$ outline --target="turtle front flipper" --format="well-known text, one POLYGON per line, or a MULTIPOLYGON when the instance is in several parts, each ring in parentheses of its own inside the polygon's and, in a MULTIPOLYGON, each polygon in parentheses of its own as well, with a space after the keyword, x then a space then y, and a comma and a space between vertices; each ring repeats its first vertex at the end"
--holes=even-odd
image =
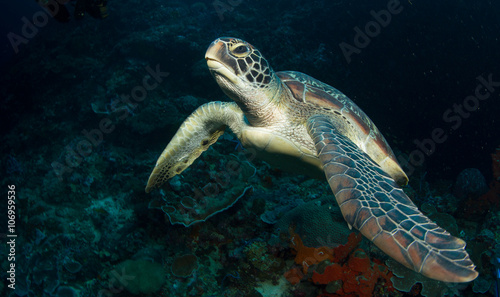
POLYGON ((355 228, 387 254, 405 266, 430 278, 447 282, 468 282, 476 278, 478 274, 465 249, 465 242, 451 235, 420 212, 416 206, 396 184, 394 180, 386 173, 360 149, 346 137, 338 133, 334 126, 326 116, 312 116, 307 123, 308 132, 315 144, 318 156, 321 162, 328 181, 347 223, 355 228))
POLYGON ((235 134, 239 133, 243 124, 243 115, 240 109, 235 103, 221 102, 210 102, 199 107, 185 120, 163 152, 157 161, 154 169, 149 178, 146 188, 146 192, 150 192, 153 188, 158 188, 169 179, 185 170, 188 167, 222 135, 228 125, 235 134))

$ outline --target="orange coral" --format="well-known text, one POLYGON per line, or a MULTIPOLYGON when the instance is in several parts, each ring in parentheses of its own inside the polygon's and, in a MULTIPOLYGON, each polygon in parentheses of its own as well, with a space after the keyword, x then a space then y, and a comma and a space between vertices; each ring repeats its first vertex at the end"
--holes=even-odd
POLYGON ((353 271, 363 273, 369 270, 371 266, 371 262, 368 256, 362 249, 357 249, 349 259, 348 262, 348 267, 353 271))
POLYGON ((362 239, 362 235, 359 233, 354 233, 354 232, 348 235, 348 242, 344 245, 337 246, 334 250, 334 262, 340 262, 347 258, 347 257, 351 252, 354 248, 358 246, 362 239))
POLYGON ((317 247, 319 248, 308 247, 304 245, 300 236, 291 229, 289 230, 292 235, 291 240, 291 247, 296 252, 295 263, 296 263, 302 266, 302 271, 299 281, 296 280, 299 274, 295 267, 285 273, 285 277, 293 284, 298 283, 308 271, 308 268, 312 265, 317 264, 328 259, 331 262, 340 262, 344 261, 354 248, 359 244, 362 239, 361 234, 352 232, 348 237, 348 241, 345 245, 341 245, 335 248, 325 247, 317 247))
POLYGON ((319 285, 326 285, 337 280, 342 286, 334 293, 322 293, 317 297, 335 297, 340 296, 347 297, 367 297, 372 296, 377 283, 384 282, 386 290, 390 291, 394 290, 390 279, 393 275, 381 261, 375 259, 372 261, 363 249, 359 248, 352 252, 359 244, 362 239, 361 233, 350 233, 347 244, 333 248, 325 247, 313 248, 305 246, 297 233, 290 229, 291 236, 291 246, 296 253, 295 262, 302 266, 302 270, 298 267, 294 267, 284 274, 285 278, 294 285, 299 283, 307 273, 310 266, 321 262, 327 260, 334 263, 325 267, 324 272, 320 274, 313 270, 311 281, 319 285))
POLYGON ((385 287, 389 290, 393 290, 392 284, 390 280, 392 274, 385 265, 371 261, 367 254, 362 249, 358 249, 350 255, 348 261, 342 265, 336 263, 326 267, 323 274, 320 274, 314 271, 312 279, 315 284, 327 284, 333 281, 342 280, 342 287, 335 293, 340 296, 344 296, 349 295, 361 297, 368 297, 372 296, 376 284, 381 278, 385 283, 385 287))
POLYGON ((358 297, 355 295, 350 294, 342 295, 326 293, 322 293, 316 297, 358 297))
POLYGON ((335 280, 339 280, 343 279, 344 270, 342 266, 339 264, 335 263, 326 267, 323 274, 320 274, 316 272, 313 273, 313 275, 312 279, 314 283, 319 284, 327 284, 332 281, 335 280))
POLYGON ((284 277, 293 285, 295 285, 299 283, 300 281, 304 276, 304 275, 300 269, 296 267, 294 267, 288 271, 284 273, 284 277))
POLYGON ((296 252, 295 262, 300 265, 302 265, 304 274, 306 274, 309 266, 316 264, 328 259, 328 260, 333 261, 333 250, 328 247, 324 247, 314 248, 305 246, 302 241, 298 234, 296 234, 293 230, 289 230, 292 235, 291 240, 291 246, 296 252))

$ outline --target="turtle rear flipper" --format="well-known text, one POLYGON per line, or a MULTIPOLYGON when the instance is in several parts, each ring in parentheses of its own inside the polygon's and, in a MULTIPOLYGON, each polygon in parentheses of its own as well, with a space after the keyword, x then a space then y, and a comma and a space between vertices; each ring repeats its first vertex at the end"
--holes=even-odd
POLYGON ((228 125, 237 135, 240 129, 243 115, 235 103, 219 102, 210 102, 199 107, 185 120, 172 139, 159 157, 153 170, 150 176, 145 191, 150 192, 153 188, 158 188, 169 179, 185 170, 187 168, 222 135, 228 125))
POLYGON ((346 137, 338 133, 328 118, 324 116, 313 116, 308 121, 308 131, 314 142, 328 181, 347 223, 355 228, 387 254, 405 266, 431 278, 447 282, 468 282, 476 278, 478 274, 465 249, 465 242, 458 238, 454 237, 423 215, 403 191, 399 188, 391 177, 386 173, 360 149, 346 137))

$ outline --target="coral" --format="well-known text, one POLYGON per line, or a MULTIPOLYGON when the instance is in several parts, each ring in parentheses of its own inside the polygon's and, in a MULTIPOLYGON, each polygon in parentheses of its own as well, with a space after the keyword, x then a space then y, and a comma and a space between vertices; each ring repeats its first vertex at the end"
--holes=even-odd
POLYGON ((183 111, 187 112, 191 113, 190 112, 194 111, 197 107, 201 105, 199 102, 200 102, 200 99, 190 95, 186 95, 176 99, 178 101, 180 106, 182 107, 183 111))
POLYGON ((276 282, 274 282, 270 280, 262 281, 264 282, 257 283, 257 287, 254 289, 259 292, 262 297, 269 297, 282 296, 283 292, 286 292, 288 287, 289 287, 289 283, 283 278, 281 278, 276 282))
POLYGON ((349 234, 347 244, 339 246, 334 249, 334 261, 336 262, 340 262, 345 259, 346 259, 349 254, 350 254, 352 250, 358 246, 362 239, 362 235, 360 233, 356 233, 352 232, 354 233, 349 234))
POLYGON ((8 155, 5 162, 6 164, 6 174, 10 176, 19 174, 20 176, 23 172, 23 167, 21 163, 13 156, 12 155, 8 155))
MULTIPOLYGON (((291 229, 290 232, 292 234, 291 241, 291 247, 296 252, 295 263, 301 265, 304 274, 308 272, 308 268, 311 266, 327 260, 331 262, 339 262, 345 259, 350 252, 358 245, 362 238, 359 233, 351 233, 348 238, 348 243, 335 248, 325 247, 317 247, 319 248, 308 247, 304 245, 300 236, 291 229)), ((294 273, 289 274, 294 276, 294 273)))
POLYGON ((249 261, 254 267, 263 272, 268 271, 274 268, 279 267, 279 263, 275 257, 269 254, 266 243, 262 241, 256 241, 245 247, 244 251, 249 261))
POLYGON ((68 286, 60 286, 57 290, 55 297, 77 297, 79 296, 79 292, 73 288, 68 286))
POLYGON ((324 271, 322 275, 316 272, 313 273, 313 275, 312 279, 314 283, 319 284, 327 284, 330 282, 337 280, 342 280, 344 274, 344 270, 342 266, 340 264, 334 263, 334 264, 327 266, 324 271))
POLYGON ((318 248, 308 247, 304 245, 300 236, 291 229, 290 232, 292 234, 291 239, 291 246, 296 252, 295 263, 302 265, 303 271, 306 274, 310 266, 321 262, 328 259, 328 260, 333 261, 333 250, 329 247, 320 247, 318 248))
POLYGON ((460 172, 456 180, 454 187, 454 194, 457 198, 461 199, 465 199, 471 197, 477 198, 489 190, 485 178, 483 175, 478 169, 474 168, 467 168, 460 172))
POLYGON ((215 150, 209 149, 203 156, 202 160, 198 160, 189 167, 186 171, 186 175, 180 175, 181 183, 178 179, 173 181, 173 184, 169 184, 169 191, 158 193, 153 193, 154 197, 148 207, 160 209, 169 217, 171 224, 180 224, 186 227, 205 221, 209 218, 230 208, 241 198, 252 191, 252 186, 248 186, 247 180, 255 175, 255 169, 245 158, 244 154, 234 155, 227 157, 215 150))
POLYGON ((174 275, 178 277, 189 277, 198 267, 198 259, 195 255, 191 254, 185 254, 187 255, 180 256, 176 258, 175 259, 171 267, 171 270, 174 275))
POLYGON ((284 273, 284 277, 293 285, 299 284, 304 275, 299 267, 294 267, 284 273))
POLYGON ((404 292, 410 292, 415 284, 420 283, 422 287, 420 294, 425 297, 439 297, 448 295, 453 296, 454 293, 458 295, 458 290, 465 288, 468 284, 458 283, 448 283, 435 280, 426 277, 405 267, 391 258, 385 262, 387 266, 393 273, 391 280, 394 288, 404 292))
POLYGON ((492 183, 488 192, 476 199, 472 199, 468 200, 464 208, 468 211, 465 214, 466 218, 474 219, 475 218, 482 218, 487 213, 493 209, 498 207, 500 202, 500 182, 498 181, 492 183))
POLYGON ((108 79, 105 83, 106 88, 109 93, 125 93, 129 91, 130 85, 129 87, 130 82, 132 79, 131 74, 126 72, 124 69, 118 69, 120 70, 113 71, 110 75, 108 79))
POLYGON ((294 267, 284 274, 285 278, 292 284, 298 284, 306 275, 310 275, 308 269, 313 268, 311 281, 317 285, 326 285, 324 296, 331 293, 338 294, 330 296, 352 296, 365 297, 372 296, 375 289, 376 285, 382 282, 386 292, 393 291, 391 280, 392 274, 386 266, 381 262, 377 260, 372 261, 366 253, 360 248, 353 250, 358 247, 362 237, 359 233, 351 233, 348 238, 348 243, 334 248, 326 247, 313 248, 305 246, 299 236, 291 230, 292 235, 291 246, 297 253, 295 263, 300 264, 303 268, 294 267))
POLYGON ((475 281, 474 279, 473 288, 473 292, 475 293, 479 293, 483 294, 489 291, 491 284, 491 283, 484 278, 482 277, 478 277, 475 281))
POLYGON ((500 203, 500 148, 497 148, 494 154, 491 155, 492 161, 493 180, 490 184, 490 189, 485 193, 479 197, 471 197, 464 203, 463 212, 464 217, 474 220, 478 220, 485 217, 483 216, 493 208, 497 208, 500 203))
POLYGON ((260 217, 262 221, 268 224, 273 224, 277 223, 282 216, 295 208, 300 205, 304 204, 303 200, 301 199, 290 199, 287 197, 288 199, 282 199, 287 201, 286 202, 276 206, 271 209, 266 211, 267 212, 262 213, 260 217))
POLYGON ((63 267, 69 272, 75 274, 73 273, 77 273, 82 269, 82 265, 77 261, 68 257, 66 257, 63 261, 63 267))
POLYGON ((500 240, 500 211, 491 209, 483 218, 483 223, 475 228, 481 232, 471 240, 468 241, 467 248, 472 259, 475 264, 479 273, 479 277, 474 280, 472 288, 473 292, 478 293, 484 293, 489 290, 491 291, 495 288, 497 280, 497 272, 500 267, 500 240))
POLYGON ((459 236, 459 229, 455 218, 449 214, 443 213, 438 212, 435 206, 429 203, 423 203, 420 208, 425 215, 435 222, 440 226, 455 236, 459 236))
POLYGON ((490 201, 490 203, 496 206, 498 206, 500 199, 500 147, 496 149, 495 153, 491 155, 492 159, 492 166, 493 180, 490 185, 490 191, 484 195, 483 194, 484 199, 490 201))
POLYGON ((120 279, 114 280, 121 284, 132 294, 151 294, 157 292, 165 282, 165 273, 161 264, 145 260, 127 260, 117 265, 115 270, 120 272, 127 276, 126 281, 120 281, 120 279))
POLYGON ((134 116, 129 116, 124 123, 126 126, 130 127, 130 130, 136 133, 143 135, 153 133, 156 131, 163 131, 170 126, 178 125, 182 120, 182 113, 177 109, 178 108, 169 101, 152 100, 156 98, 149 98, 155 104, 149 104, 136 109, 130 107, 124 104, 118 107, 118 108, 115 112, 116 115, 123 115, 123 108, 128 108, 129 112, 134 116), (157 115, 159 111, 162 112, 162 120, 158 122, 157 115))
POLYGON ((492 162, 493 176, 495 180, 495 182, 500 182, 500 147, 495 150, 495 151, 496 152, 491 155, 492 158, 492 162))
POLYGON ((115 229, 119 229, 128 222, 130 222, 134 214, 134 212, 125 201, 126 194, 122 194, 116 197, 107 197, 103 199, 95 200, 91 200, 92 205, 85 209, 85 211, 90 217, 96 221, 102 221, 106 220, 109 227, 115 229))
POLYGON ((306 246, 314 247, 327 246, 335 246, 339 244, 345 244, 350 231, 341 214, 337 203, 332 195, 326 195, 325 197, 313 200, 304 204, 300 205, 286 213, 277 223, 277 227, 284 231, 289 229, 290 226, 294 226, 296 233, 300 235, 306 246))
POLYGON ((383 287, 388 291, 393 291, 391 280, 392 274, 386 266, 377 261, 371 261, 367 254, 362 249, 358 249, 352 253, 344 264, 335 263, 326 267, 322 274, 315 272, 313 274, 312 281, 317 284, 328 284, 334 282, 336 290, 335 294, 343 296, 349 295, 363 297, 373 296, 376 284, 380 281, 384 283, 383 287), (341 287, 339 281, 341 281, 341 287))

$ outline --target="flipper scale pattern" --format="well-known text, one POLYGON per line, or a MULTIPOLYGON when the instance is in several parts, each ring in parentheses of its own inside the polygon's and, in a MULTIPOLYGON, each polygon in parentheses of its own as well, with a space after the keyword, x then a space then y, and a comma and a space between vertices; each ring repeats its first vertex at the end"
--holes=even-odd
POLYGON ((343 215, 348 224, 355 228, 390 256, 407 267, 434 279, 449 282, 466 282, 475 279, 478 274, 465 249, 465 242, 461 239, 454 237, 433 222, 418 210, 416 206, 390 176, 381 169, 372 159, 345 136, 341 135, 327 116, 316 115, 310 118, 307 123, 308 131, 315 144, 319 158, 323 165, 326 177, 341 209, 343 215))

